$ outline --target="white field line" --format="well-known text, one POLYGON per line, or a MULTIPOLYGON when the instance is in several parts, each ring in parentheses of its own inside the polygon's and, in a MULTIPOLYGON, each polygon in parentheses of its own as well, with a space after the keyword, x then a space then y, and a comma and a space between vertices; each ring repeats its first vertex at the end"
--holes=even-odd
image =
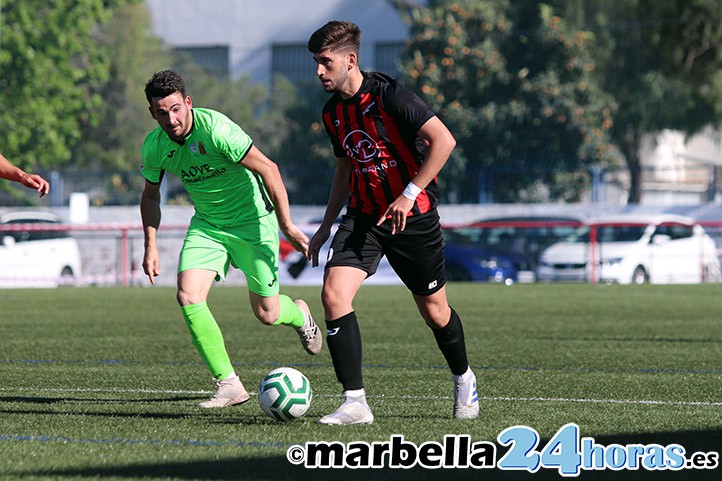
MULTIPOLYGON (((652 400, 617 399, 572 398, 556 397, 523 397, 501 396, 479 396, 479 400, 492 401, 569 403, 594 404, 650 405, 681 406, 722 406, 722 402, 704 401, 674 401, 652 400)), ((70 393, 149 394, 174 395, 180 394, 195 395, 207 395, 213 392, 205 390, 161 390, 139 389, 112 389, 90 388, 43 388, 19 387, 17 388, 0 388, 0 392, 37 392, 70 393)), ((383 395, 367 395, 371 398, 421 400, 428 399, 451 399, 451 396, 432 396, 420 395, 416 396, 406 395, 395 396, 383 395)), ((340 397, 340 394, 314 394, 314 397, 340 397)), ((250 392, 252 396, 257 394, 254 392, 250 392)))

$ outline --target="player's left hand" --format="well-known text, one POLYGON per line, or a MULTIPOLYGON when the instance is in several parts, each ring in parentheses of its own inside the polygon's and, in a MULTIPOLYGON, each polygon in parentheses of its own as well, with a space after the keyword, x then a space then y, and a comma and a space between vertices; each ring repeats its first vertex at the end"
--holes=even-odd
POLYGON ((401 195, 390 205, 378 221, 376 225, 379 226, 390 217, 391 225, 391 234, 393 235, 404 230, 406 223, 406 219, 408 212, 413 208, 414 201, 402 195, 401 195))
POLYGON ((282 232, 285 237, 292 245, 297 251, 303 253, 304 256, 307 256, 308 252, 308 248, 309 240, 306 234, 294 224, 289 225, 281 228, 282 232))

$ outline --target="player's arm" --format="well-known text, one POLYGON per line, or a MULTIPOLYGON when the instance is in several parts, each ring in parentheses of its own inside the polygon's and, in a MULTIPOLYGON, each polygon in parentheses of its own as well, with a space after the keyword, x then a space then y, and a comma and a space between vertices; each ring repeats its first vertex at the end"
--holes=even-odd
POLYGON ((156 243, 157 233, 161 220, 160 197, 160 183, 152 183, 146 180, 144 189, 141 196, 140 207, 142 221, 144 233, 144 249, 143 268, 151 283, 154 284, 154 278, 160 274, 160 261, 156 243))
POLYGON ((327 206, 321 225, 317 231, 313 236, 309 244, 308 259, 312 261, 312 266, 315 267, 319 265, 318 256, 319 251, 330 235, 330 229, 347 201, 350 194, 350 190, 348 181, 351 171, 351 164, 349 158, 337 158, 337 163, 327 206))
POLYGON ((49 183, 42 177, 36 174, 29 174, 12 164, 0 153, 0 178, 2 178, 20 183, 26 187, 38 191, 40 197, 42 197, 48 193, 50 189, 49 183))
POLYGON ((411 182, 423 190, 438 175, 450 156, 456 144, 454 137, 448 129, 438 117, 434 116, 424 123, 418 133, 420 137, 424 138, 429 144, 429 148, 427 152, 427 156, 420 170, 411 182))
POLYGON ((242 165, 260 176, 274 206, 280 229, 288 241, 293 245, 295 249, 307 256, 308 246, 308 237, 292 222, 288 197, 278 166, 261 152, 261 151, 253 145, 242 161, 242 165))
POLYGON ((448 129, 436 115, 426 121, 418 131, 418 135, 427 141, 429 145, 426 158, 419 171, 401 196, 392 203, 380 218, 377 225, 382 223, 391 215, 392 229, 392 234, 404 230, 406 222, 406 216, 413 206, 417 194, 425 188, 439 173, 447 161, 456 144, 454 137, 448 129))

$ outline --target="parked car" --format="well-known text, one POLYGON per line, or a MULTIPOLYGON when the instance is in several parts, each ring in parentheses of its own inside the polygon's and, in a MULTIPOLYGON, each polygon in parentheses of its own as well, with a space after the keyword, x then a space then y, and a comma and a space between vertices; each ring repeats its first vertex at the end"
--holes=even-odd
POLYGON ((17 230, 0 230, 0 287, 54 287, 74 284, 81 273, 81 259, 77 241, 64 230, 43 229, 42 225, 57 225, 62 224, 61 218, 53 213, 45 211, 24 211, 0 214, 0 227, 22 224, 34 224, 32 228, 17 230))
POLYGON ((554 281, 594 281, 625 284, 663 283, 695 283, 720 280, 720 265, 715 243, 699 224, 690 218, 669 214, 651 216, 627 215, 591 219, 568 238, 547 248, 542 254, 537 276, 539 280, 554 281))
POLYGON ((460 226, 445 226, 444 231, 446 246, 445 252, 447 278, 452 281, 533 282, 540 254, 546 247, 570 235, 582 222, 578 218, 559 216, 517 216, 492 218, 460 226))
MULTIPOLYGON (((475 245, 465 245, 455 242, 446 244, 445 251, 445 273, 448 281, 470 281, 503 283, 510 284, 519 280, 533 282, 533 277, 529 279, 529 275, 533 275, 529 261, 526 257, 516 254, 490 249, 475 245)), ((451 236, 446 232, 447 240, 451 236)))

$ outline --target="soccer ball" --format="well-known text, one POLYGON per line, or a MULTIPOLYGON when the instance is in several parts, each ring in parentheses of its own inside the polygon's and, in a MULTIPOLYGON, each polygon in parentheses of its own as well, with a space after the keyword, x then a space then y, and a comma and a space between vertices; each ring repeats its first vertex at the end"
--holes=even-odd
POLYGON ((289 367, 282 367, 273 370, 264 377, 259 386, 258 396, 260 407, 266 415, 280 421, 287 421, 302 417, 306 412, 310 405, 312 397, 312 391, 310 383, 304 374, 297 370, 289 367))

